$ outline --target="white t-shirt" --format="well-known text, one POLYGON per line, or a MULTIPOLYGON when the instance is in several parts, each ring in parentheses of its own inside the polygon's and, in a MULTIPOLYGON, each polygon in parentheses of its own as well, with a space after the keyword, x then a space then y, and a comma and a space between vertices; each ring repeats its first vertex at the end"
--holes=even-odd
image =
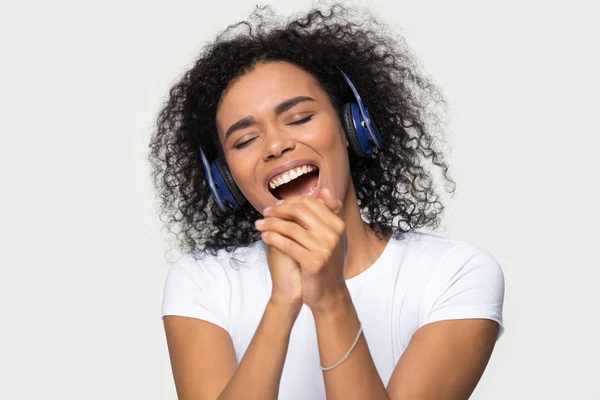
MULTIPOLYGON (((504 331, 502 316, 504 292, 504 278, 500 265, 491 254, 469 243, 420 232, 410 232, 401 239, 391 238, 380 256, 371 267, 346 282, 359 318, 373 359, 383 383, 387 385, 395 366, 417 329, 433 321, 473 318, 483 318, 497 321, 501 326, 498 338, 504 331)), ((191 253, 180 257, 171 268, 166 280, 161 315, 176 315, 196 318, 208 321, 224 328, 231 336, 238 361, 242 358, 258 326, 271 293, 272 284, 267 263, 264 242, 257 241, 230 254, 221 249, 215 258, 209 254, 197 261, 191 253)), ((315 325, 311 310, 304 304, 293 327, 280 384, 279 399, 288 400, 325 399, 325 389, 320 364, 315 325)))

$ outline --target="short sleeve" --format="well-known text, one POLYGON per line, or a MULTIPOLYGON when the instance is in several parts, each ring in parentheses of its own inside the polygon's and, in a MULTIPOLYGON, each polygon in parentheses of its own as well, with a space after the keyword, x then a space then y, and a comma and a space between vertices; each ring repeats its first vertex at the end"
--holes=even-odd
POLYGON ((164 285, 162 308, 162 316, 173 315, 195 318, 207 321, 217 325, 227 330, 228 319, 223 311, 227 309, 222 302, 223 294, 227 292, 227 288, 223 287, 226 280, 220 278, 219 270, 223 271, 220 265, 203 260, 197 260, 189 253, 180 258, 171 266, 164 285))
POLYGON ((442 320, 483 318, 496 321, 500 326, 498 338, 504 333, 503 314, 503 309, 505 282, 503 272, 497 260, 488 252, 469 243, 461 242, 458 246, 453 248, 442 262, 433 282, 431 293, 432 298, 427 303, 431 305, 426 312, 423 325, 442 320))

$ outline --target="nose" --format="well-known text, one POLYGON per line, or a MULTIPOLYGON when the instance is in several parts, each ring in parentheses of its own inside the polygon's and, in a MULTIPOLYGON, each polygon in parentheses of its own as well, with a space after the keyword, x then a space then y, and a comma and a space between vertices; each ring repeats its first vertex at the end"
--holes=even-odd
POLYGON ((296 145, 294 140, 287 135, 286 133, 276 129, 272 129, 268 132, 266 132, 266 139, 264 148, 263 153, 263 157, 265 161, 273 158, 277 158, 281 157, 284 152, 294 150, 296 145))

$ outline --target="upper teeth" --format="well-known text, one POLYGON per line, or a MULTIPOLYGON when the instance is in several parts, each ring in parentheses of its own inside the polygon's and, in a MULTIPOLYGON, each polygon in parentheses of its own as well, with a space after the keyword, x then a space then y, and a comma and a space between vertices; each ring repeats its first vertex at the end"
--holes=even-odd
POLYGON ((299 167, 293 168, 285 172, 284 173, 273 178, 269 183, 270 188, 274 189, 283 184, 287 183, 296 178, 304 174, 309 173, 317 169, 317 168, 311 165, 304 165, 299 167))

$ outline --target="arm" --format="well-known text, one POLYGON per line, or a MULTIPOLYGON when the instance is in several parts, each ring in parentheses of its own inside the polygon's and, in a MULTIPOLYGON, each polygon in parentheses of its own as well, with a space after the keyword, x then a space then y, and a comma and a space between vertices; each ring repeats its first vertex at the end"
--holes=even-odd
MULTIPOLYGON (((465 319, 441 321, 424 326, 415 333, 408 347, 398 362, 386 389, 376 369, 363 334, 348 358, 334 369, 323 372, 328 400, 349 399, 456 400, 468 399, 482 375, 491 355, 497 337, 499 325, 495 321, 483 319, 465 319)), ((322 366, 328 366, 334 364, 348 351, 359 329, 357 314, 349 295, 345 295, 326 309, 313 312, 315 320, 322 366)))
POLYGON ((277 399, 280 379, 289 341, 290 333, 297 314, 288 307, 278 305, 270 301, 266 307, 261 321, 245 354, 236 369, 236 357, 231 339, 227 331, 216 325, 199 319, 175 316, 164 316, 165 330, 175 383, 179 400, 202 400, 251 398, 256 399, 277 399))
MULTIPOLYGON (((377 371, 369 350, 364 334, 361 334, 359 340, 347 359, 336 367, 323 373, 327 397, 328 400, 341 399, 363 399, 378 400, 389 399, 386 389, 377 371)), ((343 357, 350 348, 355 339, 360 327, 358 317, 349 293, 346 288, 343 295, 326 307, 313 310, 317 334, 320 357, 322 366, 328 367, 334 364, 343 357)))
POLYGON ((422 399, 467 400, 472 393, 484 372, 493 350, 497 337, 499 326, 496 321, 484 319, 464 319, 439 321, 421 327, 413 336, 407 348, 397 364, 388 384, 388 391, 391 399, 422 399))

